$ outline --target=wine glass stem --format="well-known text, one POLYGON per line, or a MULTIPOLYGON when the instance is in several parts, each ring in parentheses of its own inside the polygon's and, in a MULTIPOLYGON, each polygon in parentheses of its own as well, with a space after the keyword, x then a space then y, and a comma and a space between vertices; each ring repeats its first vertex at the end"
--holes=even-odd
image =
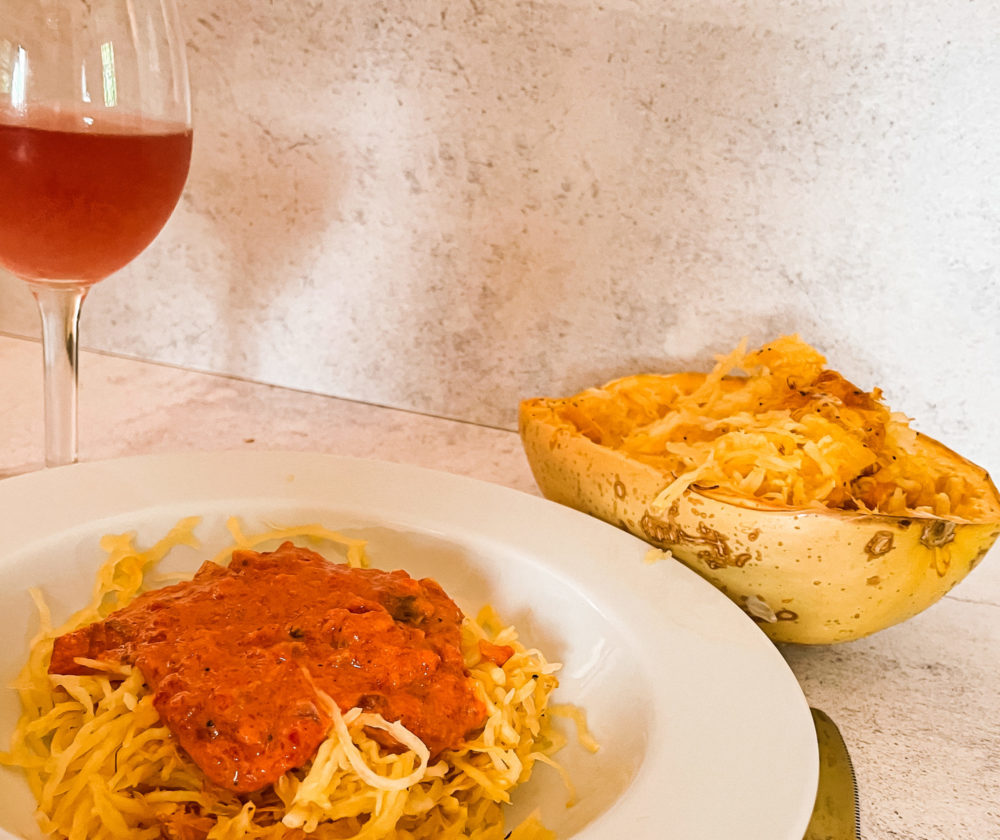
POLYGON ((50 467, 77 462, 78 327, 82 303, 87 293, 87 286, 68 284, 56 286, 29 282, 41 316, 44 369, 45 451, 46 465, 50 467))

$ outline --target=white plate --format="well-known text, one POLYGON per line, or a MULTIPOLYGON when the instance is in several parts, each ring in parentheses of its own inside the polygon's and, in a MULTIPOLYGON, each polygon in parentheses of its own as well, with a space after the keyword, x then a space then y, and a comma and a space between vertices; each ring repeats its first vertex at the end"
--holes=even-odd
MULTIPOLYGON (((202 515, 199 535, 207 550, 225 543, 224 519, 237 514, 251 527, 270 521, 292 525, 319 520, 332 528, 367 537, 373 564, 435 578, 467 611, 489 602, 521 630, 522 639, 565 664, 556 698, 583 706, 602 749, 594 756, 573 743, 560 754, 578 789, 579 804, 565 808, 566 792, 554 771, 540 766, 529 783, 517 791, 512 820, 541 804, 543 821, 561 837, 582 840, 801 840, 812 809, 818 770, 815 734, 806 702, 795 679, 773 645, 736 606, 679 563, 643 563, 648 546, 631 535, 565 507, 495 485, 409 466, 301 453, 216 453, 143 457, 78 465, 0 481, 0 677, 6 685, 18 671, 36 621, 26 588, 42 584, 58 621, 86 601, 100 556, 96 538, 108 532, 136 531, 141 541, 155 540, 183 515, 202 515)), ((41 837, 32 817, 33 803, 19 772, 0 771, 0 837, 41 837)), ((14 691, 0 691, 0 739, 7 743, 19 711, 14 691)), ((193 569, 200 560, 192 551, 176 561, 193 569)))

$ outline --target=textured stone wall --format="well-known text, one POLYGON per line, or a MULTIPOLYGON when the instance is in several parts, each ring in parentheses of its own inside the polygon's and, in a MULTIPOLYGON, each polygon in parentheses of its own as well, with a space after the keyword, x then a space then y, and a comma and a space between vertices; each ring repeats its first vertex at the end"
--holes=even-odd
MULTIPOLYGON (((637 2, 290 2, 207 0, 184 5, 196 122, 194 167, 182 203, 158 241, 133 266, 94 289, 84 308, 84 345, 100 350, 509 428, 520 397, 562 394, 637 370, 704 369, 745 335, 753 342, 795 330, 825 351, 832 365, 863 386, 882 385, 892 405, 915 417, 918 426, 1000 473, 1000 445, 993 430, 1000 405, 1000 96, 1000 3, 906 0, 771 3, 637 2)), ((28 335, 36 329, 31 299, 16 280, 0 277, 0 331, 28 335)))

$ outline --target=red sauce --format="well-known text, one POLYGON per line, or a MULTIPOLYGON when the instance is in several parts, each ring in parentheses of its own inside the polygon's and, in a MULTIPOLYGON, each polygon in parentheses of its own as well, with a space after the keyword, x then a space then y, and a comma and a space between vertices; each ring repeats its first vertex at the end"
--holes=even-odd
POLYGON ((312 758, 332 722, 313 686, 329 694, 343 712, 356 706, 402 723, 426 744, 433 755, 458 745, 485 722, 485 708, 475 695, 460 652, 461 611, 433 579, 415 580, 402 571, 385 572, 331 563, 317 553, 286 543, 273 552, 236 551, 228 568, 206 562, 192 580, 147 593, 104 620, 56 638, 49 673, 92 674, 74 660, 79 657, 136 665, 154 693, 154 706, 194 762, 218 785, 237 792, 257 791, 312 758))
POLYGON ((497 645, 481 639, 478 642, 479 651, 482 659, 488 660, 501 667, 507 662, 514 653, 513 647, 505 645, 497 645))

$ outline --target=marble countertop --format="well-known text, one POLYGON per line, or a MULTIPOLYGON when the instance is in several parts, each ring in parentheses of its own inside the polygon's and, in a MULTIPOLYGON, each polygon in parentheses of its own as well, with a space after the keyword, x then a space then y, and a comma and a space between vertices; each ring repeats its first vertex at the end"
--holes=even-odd
MULTIPOLYGON (((781 650, 812 705, 823 709, 839 724, 854 758, 859 782, 863 832, 866 840, 984 840, 1000 835, 1000 562, 995 549, 967 579, 936 605, 910 621, 860 641, 827 647, 783 646, 781 650)), ((411 463, 477 478, 538 494, 515 432, 395 410, 111 356, 83 352, 80 377, 80 459, 87 461, 137 454, 208 450, 304 450, 411 463)), ((41 349, 37 342, 0 335, 0 471, 42 461, 41 349)))

